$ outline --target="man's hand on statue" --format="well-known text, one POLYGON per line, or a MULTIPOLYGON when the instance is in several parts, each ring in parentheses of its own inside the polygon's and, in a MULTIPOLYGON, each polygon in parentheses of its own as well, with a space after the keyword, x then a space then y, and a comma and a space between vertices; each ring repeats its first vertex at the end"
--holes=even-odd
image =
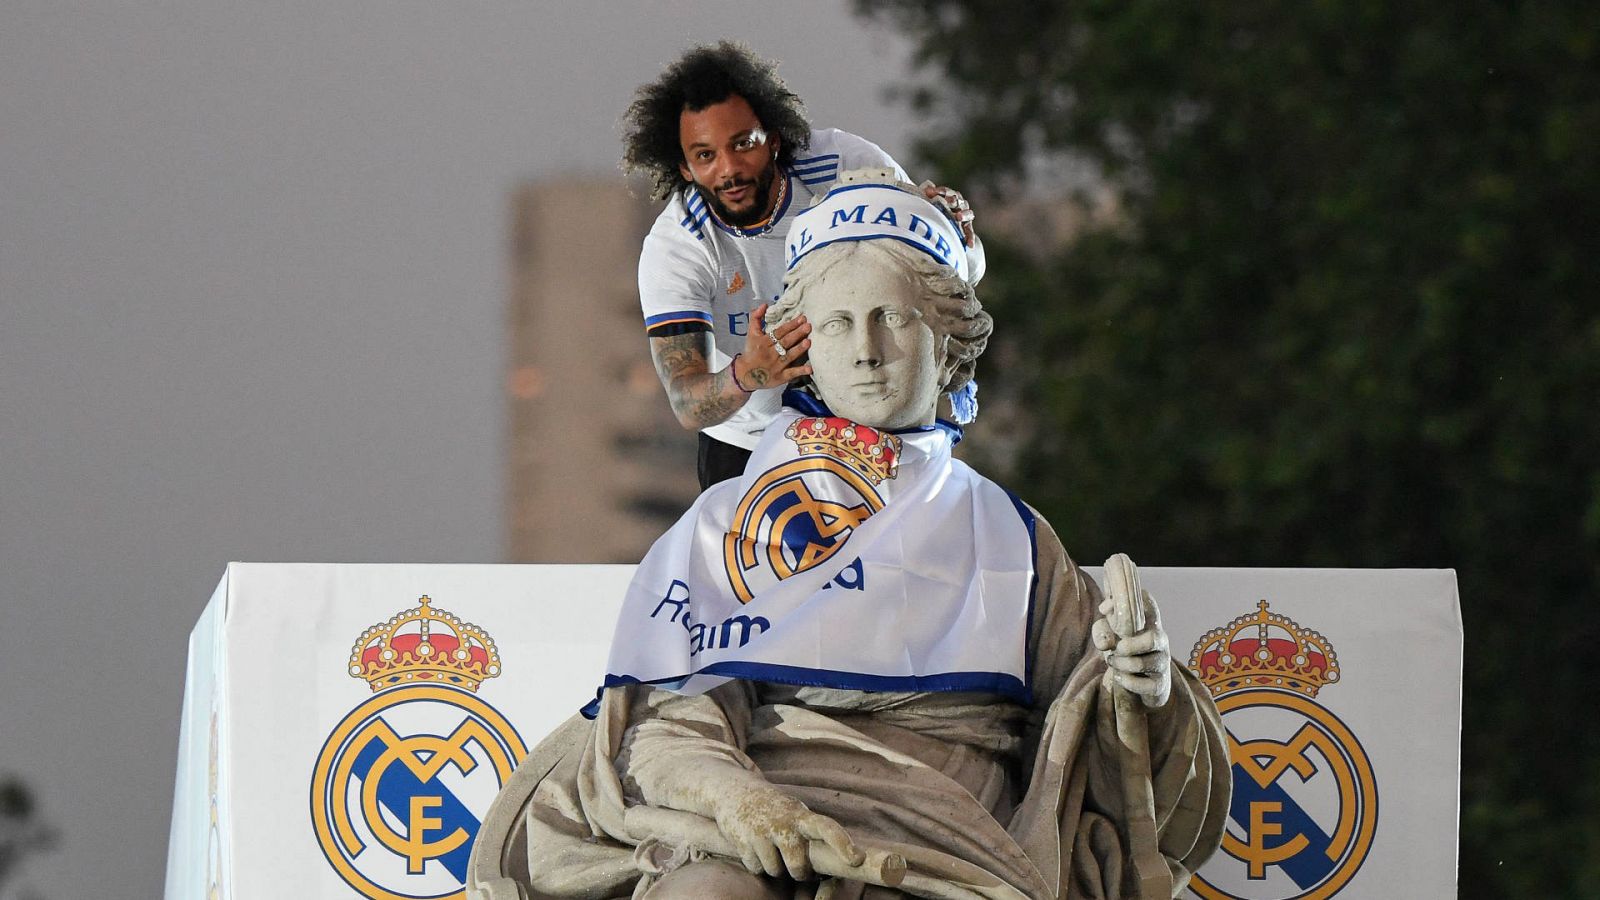
POLYGON ((925 197, 942 208, 951 219, 961 230, 964 244, 969 248, 973 247, 976 239, 973 223, 975 219, 975 213, 962 195, 952 188, 936 185, 930 180, 926 180, 919 185, 925 197))
POLYGON ((757 325, 749 330, 744 348, 734 363, 734 375, 739 385, 748 391, 781 386, 802 376, 811 374, 812 368, 806 361, 806 353, 810 346, 809 336, 811 327, 804 316, 798 316, 769 331, 762 325, 769 304, 763 304, 751 312, 751 320, 757 325))
POLYGON ((1168 639, 1159 619, 1159 611, 1149 592, 1145 590, 1143 597, 1145 629, 1124 638, 1116 634, 1108 618, 1113 605, 1108 597, 1099 607, 1100 616, 1091 627, 1093 644, 1106 661, 1112 682, 1140 697, 1145 706, 1156 709, 1164 706, 1170 697, 1171 687, 1170 657, 1168 639))
POLYGON ((777 877, 786 874, 797 880, 809 880, 814 876, 808 846, 812 840, 823 841, 850 865, 859 865, 866 859, 842 826, 832 819, 812 812, 803 803, 774 787, 733 789, 717 802, 716 822, 720 830, 739 850, 744 867, 752 873, 777 877))

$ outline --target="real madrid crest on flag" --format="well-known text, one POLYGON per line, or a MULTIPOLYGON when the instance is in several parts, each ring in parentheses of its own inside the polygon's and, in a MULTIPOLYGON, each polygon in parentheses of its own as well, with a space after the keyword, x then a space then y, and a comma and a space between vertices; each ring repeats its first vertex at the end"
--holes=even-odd
POLYGON ((854 529, 885 505, 876 486, 896 475, 902 440, 894 435, 836 417, 804 417, 790 424, 783 434, 797 445, 799 457, 762 473, 742 495, 725 539, 725 566, 731 587, 740 603, 749 603, 757 590, 822 564, 842 548, 854 529))
POLYGON ((523 741, 506 718, 476 695, 480 683, 501 673, 494 642, 483 630, 433 606, 427 595, 418 604, 366 630, 355 643, 348 664, 348 675, 367 681, 375 695, 351 711, 330 734, 316 760, 310 790, 310 811, 316 838, 330 865, 362 896, 376 900, 436 900, 464 897, 468 858, 484 812, 526 752, 523 741))
POLYGON ((1229 826, 1223 837, 1222 850, 1191 883, 1190 890, 1207 900, 1319 900, 1337 894, 1359 870, 1372 847, 1378 816, 1378 793, 1371 763, 1357 736, 1317 698, 1319 691, 1342 677, 1333 647, 1325 637, 1270 609, 1269 602, 1261 600, 1256 614, 1241 616, 1203 636, 1194 646, 1189 666, 1211 690, 1227 731, 1233 787, 1229 826))

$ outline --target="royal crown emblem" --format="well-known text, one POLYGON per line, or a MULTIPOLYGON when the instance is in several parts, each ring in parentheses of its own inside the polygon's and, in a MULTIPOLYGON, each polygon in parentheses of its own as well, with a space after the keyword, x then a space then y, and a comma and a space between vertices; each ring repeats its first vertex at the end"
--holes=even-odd
POLYGON ((476 692, 481 681, 500 675, 500 660, 493 641, 485 631, 461 620, 446 610, 432 608, 430 597, 423 595, 417 607, 405 610, 363 632, 353 647, 349 668, 350 676, 367 680, 375 692, 400 685, 433 683, 459 687, 476 692))
POLYGON ((1206 633, 1194 646, 1189 665, 1216 697, 1237 690, 1266 687, 1287 689, 1314 698, 1321 687, 1338 680, 1339 674, 1335 653, 1326 638, 1314 631, 1302 627, 1285 616, 1269 613, 1269 602, 1261 599, 1256 613, 1236 618, 1224 626, 1206 633))
POLYGON ((486 631, 434 606, 425 594, 416 605, 366 629, 353 646, 346 672, 371 684, 372 693, 334 725, 316 758, 310 782, 310 811, 315 841, 332 868, 360 897, 380 900, 462 900, 467 896, 468 860, 491 799, 507 782, 528 749, 509 720, 477 694, 482 681, 500 675, 501 658, 486 631))
POLYGON ((1195 643, 1189 665, 1210 690, 1224 725, 1232 775, 1231 822, 1222 834, 1221 852, 1190 880, 1189 890, 1203 900, 1310 900, 1337 895, 1357 874, 1373 846, 1379 810, 1377 783, 1370 758, 1353 729, 1315 698, 1322 687, 1342 679, 1337 658, 1327 638, 1270 609, 1268 601, 1260 600, 1254 613, 1241 616, 1205 634, 1195 643))
POLYGON ((876 485, 897 475, 901 444, 900 437, 838 417, 806 417, 793 422, 785 432, 786 437, 794 441, 801 455, 825 455, 837 459, 856 471, 876 485))

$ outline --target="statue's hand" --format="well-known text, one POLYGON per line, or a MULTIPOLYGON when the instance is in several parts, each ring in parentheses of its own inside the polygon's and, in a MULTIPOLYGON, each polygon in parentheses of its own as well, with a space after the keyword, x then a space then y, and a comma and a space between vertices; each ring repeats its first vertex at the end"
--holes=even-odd
POLYGON ((797 880, 810 880, 814 875, 807 844, 813 840, 823 841, 850 865, 860 865, 866 857, 856 847, 844 828, 832 819, 812 812, 803 803, 775 788, 741 786, 721 795, 716 802, 716 821, 720 831, 738 848, 743 866, 752 873, 777 877, 785 873, 797 880))
POLYGON ((1108 618, 1114 607, 1114 600, 1108 596, 1099 606, 1100 617, 1092 625, 1092 641, 1107 663, 1111 680, 1124 689, 1140 697, 1146 707, 1155 708, 1163 707, 1170 697, 1171 687, 1170 657, 1168 639, 1159 619, 1159 611, 1148 591, 1141 591, 1144 610, 1145 628, 1125 637, 1117 634, 1108 618))

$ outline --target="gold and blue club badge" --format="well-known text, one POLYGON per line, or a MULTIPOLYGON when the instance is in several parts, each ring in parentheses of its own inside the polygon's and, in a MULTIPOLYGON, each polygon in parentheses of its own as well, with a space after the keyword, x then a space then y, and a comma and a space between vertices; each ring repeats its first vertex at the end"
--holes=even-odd
POLYGON ((348 674, 368 682, 374 695, 347 714, 329 735, 315 762, 310 792, 310 811, 316 838, 329 863, 359 895, 376 900, 452 900, 464 897, 468 859, 477 830, 495 795, 527 752, 521 737, 504 716, 476 695, 481 682, 500 674, 501 661, 488 633, 433 605, 425 595, 417 605, 365 630, 356 641, 349 659, 348 674))
POLYGON ((790 424, 784 435, 795 444, 797 456, 758 475, 741 496, 723 545, 724 567, 733 594, 742 603, 749 603, 759 591, 793 575, 826 563, 842 548, 854 530, 885 505, 877 487, 897 475, 902 442, 896 435, 836 417, 803 417, 790 424))
POLYGON ((1378 817, 1378 793, 1371 763, 1357 736, 1334 713, 1316 699, 1321 689, 1341 679, 1337 656, 1327 638, 1272 610, 1264 599, 1255 613, 1241 616, 1199 638, 1188 665, 1211 691, 1225 725, 1232 768, 1233 796, 1221 851, 1191 882, 1190 891, 1207 900, 1316 900, 1336 895, 1360 869, 1372 846, 1378 817))

